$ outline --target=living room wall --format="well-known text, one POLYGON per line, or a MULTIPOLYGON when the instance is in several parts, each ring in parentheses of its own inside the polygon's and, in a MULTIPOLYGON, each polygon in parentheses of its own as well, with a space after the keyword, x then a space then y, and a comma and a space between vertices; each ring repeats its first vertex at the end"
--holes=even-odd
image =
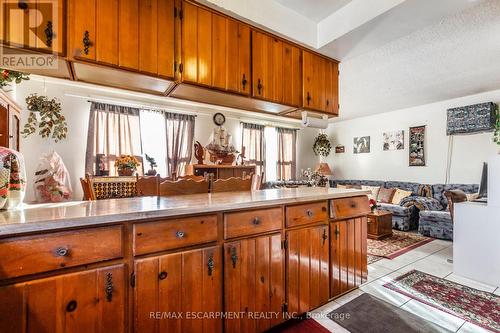
POLYGON ((333 178, 344 179, 392 180, 428 183, 445 183, 448 177, 448 183, 479 183, 483 162, 500 150, 492 141, 492 133, 461 135, 450 137, 446 135, 446 110, 450 108, 485 102, 492 102, 500 104, 500 90, 488 92, 464 97, 360 118, 331 123, 327 131, 331 139, 333 146, 344 145, 346 152, 338 154, 334 152, 327 159, 333 169, 334 174, 333 178), (426 138, 425 145, 426 167, 409 167, 409 127, 426 125, 426 138), (404 150, 383 151, 383 133, 397 130, 404 130, 404 150), (371 136, 371 153, 353 154, 353 137, 371 136), (451 155, 449 166, 448 162, 449 151, 451 155), (449 167, 449 177, 446 176, 449 167))
MULTIPOLYGON (((81 200, 83 194, 80 186, 79 178, 84 176, 88 121, 90 109, 89 99, 93 96, 106 96, 123 103, 127 103, 148 105, 143 95, 135 95, 128 92, 115 89, 106 90, 101 87, 89 85, 81 85, 68 81, 53 79, 48 79, 44 82, 43 78, 32 76, 31 81, 25 81, 9 93, 22 108, 21 121, 21 127, 25 124, 28 114, 26 107, 25 99, 29 94, 36 93, 58 98, 62 103, 63 112, 67 120, 69 131, 68 138, 57 143, 51 140, 43 139, 37 135, 33 135, 27 138, 21 138, 20 149, 25 159, 28 184, 26 202, 34 201, 34 195, 32 179, 41 155, 55 150, 62 158, 69 172, 73 191, 73 200, 81 200)), ((254 122, 278 126, 297 126, 297 123, 291 124, 285 121, 281 122, 251 113, 241 113, 241 111, 224 109, 219 111, 226 115, 226 122, 225 126, 233 136, 233 144, 237 147, 241 145, 240 121, 254 122)), ((317 160, 311 149, 317 130, 307 128, 298 130, 297 143, 298 171, 315 165, 317 160)), ((208 143, 210 136, 215 125, 212 120, 213 114, 220 110, 202 111, 197 107, 190 107, 190 112, 197 114, 194 138, 204 145, 208 143)), ((157 99, 149 102, 158 103, 157 99)))

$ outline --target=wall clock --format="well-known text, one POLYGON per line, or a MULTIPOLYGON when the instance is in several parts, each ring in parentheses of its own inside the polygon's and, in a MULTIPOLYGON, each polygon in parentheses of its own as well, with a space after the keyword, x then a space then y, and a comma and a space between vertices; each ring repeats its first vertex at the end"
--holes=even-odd
POLYGON ((225 122, 226 121, 225 116, 221 113, 216 113, 213 117, 213 119, 214 123, 218 126, 222 126, 225 122))

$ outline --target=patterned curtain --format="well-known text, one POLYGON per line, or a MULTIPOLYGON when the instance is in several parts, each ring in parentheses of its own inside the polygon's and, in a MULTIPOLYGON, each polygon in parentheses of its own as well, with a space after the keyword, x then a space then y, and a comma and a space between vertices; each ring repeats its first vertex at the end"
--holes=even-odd
POLYGON ((242 123, 242 147, 241 151, 243 151, 243 147, 245 147, 245 154, 246 160, 252 164, 256 164, 256 174, 260 175, 264 172, 265 168, 265 153, 264 126, 255 124, 246 123, 242 123))
POLYGON ((297 131, 296 129, 276 128, 278 141, 278 148, 277 171, 277 180, 288 180, 296 178, 296 141, 297 131))
POLYGON ((185 173, 185 166, 191 162, 194 134, 195 116, 191 115, 185 115, 165 112, 165 116, 167 143, 167 154, 166 158, 167 166, 167 177, 178 176, 183 176, 185 173))
MULTIPOLYGON (((135 108, 98 103, 92 102, 90 111, 87 144, 85 172, 92 175, 96 172, 96 157, 101 154, 106 157, 105 162, 106 166, 109 171, 111 176, 118 175, 114 165, 116 158, 122 155, 132 155, 142 161, 142 156, 139 113, 139 109, 135 108)), ((137 172, 142 173, 142 165, 137 172)))

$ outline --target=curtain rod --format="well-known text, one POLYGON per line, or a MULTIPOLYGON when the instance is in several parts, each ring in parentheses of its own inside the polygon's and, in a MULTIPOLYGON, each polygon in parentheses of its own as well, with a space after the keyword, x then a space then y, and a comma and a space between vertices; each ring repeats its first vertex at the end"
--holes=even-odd
POLYGON ((173 108, 172 107, 173 111, 165 110, 170 107, 166 106, 162 107, 158 106, 151 106, 147 105, 147 106, 139 104, 126 103, 116 102, 116 101, 93 99, 88 99, 87 102, 110 104, 118 106, 128 107, 132 107, 146 111, 158 111, 170 113, 179 113, 191 115, 197 117, 197 115, 195 112, 183 111, 185 110, 180 111, 173 108))

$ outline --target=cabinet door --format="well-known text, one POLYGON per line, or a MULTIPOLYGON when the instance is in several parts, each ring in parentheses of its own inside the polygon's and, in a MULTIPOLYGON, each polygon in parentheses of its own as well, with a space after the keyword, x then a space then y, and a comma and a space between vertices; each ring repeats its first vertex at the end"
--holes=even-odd
POLYGON ((270 91, 270 75, 268 67, 270 60, 268 56, 268 42, 269 38, 264 34, 256 31, 252 31, 252 91, 253 97, 268 99, 270 96, 269 89, 270 91))
POLYGON ((228 60, 227 65, 228 69, 227 90, 237 92, 246 95, 250 95, 251 65, 251 54, 250 27, 246 24, 237 22, 233 20, 229 20, 228 29, 228 60), (233 61, 233 59, 237 59, 237 61, 233 61))
POLYGON ((173 14, 175 5, 174 0, 158 0, 158 49, 157 47, 158 54, 157 58, 158 64, 158 75, 163 77, 174 78, 174 44, 174 16, 173 14))
POLYGON ((316 87, 314 75, 316 64, 316 58, 312 53, 307 51, 303 51, 303 104, 302 102, 303 107, 313 109, 316 96, 315 91, 316 87))
POLYGON ((125 286, 124 265, 119 265, 49 278, 37 280, 15 285, 0 287, 0 310, 3 315, 0 318, 0 327, 9 333, 40 332, 115 332, 119 333, 124 332, 125 314, 125 286))
POLYGON ((322 225, 290 231, 287 232, 288 249, 287 258, 287 273, 288 278, 287 285, 287 293, 288 311, 302 314, 327 302, 329 298, 329 256, 328 225, 322 225))
POLYGON ((158 64, 157 60, 158 50, 158 5, 157 0, 140 0, 139 3, 139 71, 156 74, 158 71, 158 64))
POLYGON ((97 0, 96 13, 96 60, 107 64, 118 65, 118 42, 119 0, 97 0))
POLYGON ((222 320, 213 318, 189 318, 194 313, 217 313, 222 311, 222 271, 221 248, 217 246, 202 249, 137 260, 135 264, 136 279, 134 300, 135 318, 135 332, 145 332, 149 333, 162 332, 222 332, 222 320), (159 320, 153 320, 149 317, 152 312, 173 315, 169 318, 159 318, 159 320))
POLYGON ((300 107, 302 100, 302 62, 301 51, 299 48, 283 42, 283 104, 300 107))
POLYGON ((224 281, 225 295, 225 312, 243 313, 241 318, 225 321, 225 331, 247 333, 265 331, 281 322, 282 316, 270 319, 251 319, 249 313, 281 313, 284 300, 284 290, 283 259, 280 234, 265 236, 228 243, 224 247, 224 257, 225 277, 224 281))
POLYGON ((367 260, 366 254, 367 221, 365 216, 360 218, 350 219, 331 223, 331 270, 332 274, 331 289, 331 296, 334 297, 344 293, 354 288, 367 281, 367 260))
POLYGON ((119 0, 119 33, 118 37, 119 47, 119 66, 124 68, 135 69, 139 69, 139 15, 138 17, 139 9, 139 0, 119 0))
MULTIPOLYGON (((228 25, 228 20, 224 17, 220 15, 212 14, 212 70, 211 68, 212 76, 212 86, 221 89, 227 89, 228 61, 237 62, 237 57, 230 60, 228 52, 230 52, 228 46, 228 35, 230 32, 228 25)), ((237 26, 236 28, 236 34, 237 32, 237 26)), ((237 53, 237 47, 235 52, 237 53)))
POLYGON ((70 39, 71 43, 70 52, 70 56, 91 60, 96 60, 96 0, 70 0, 70 14, 71 12, 70 20, 71 24, 70 29, 70 39))
POLYGON ((18 7, 18 2, 8 1, 4 0, 2 4, 2 12, 4 16, 2 19, 2 25, 5 30, 5 41, 11 45, 16 47, 27 48, 36 48, 36 35, 30 30, 26 29, 27 26, 32 26, 37 20, 36 9, 37 5, 36 0, 23 1, 24 8, 18 7))
POLYGON ((37 10, 38 12, 36 16, 36 49, 50 51, 57 53, 64 53, 64 42, 65 38, 64 33, 64 24, 66 15, 65 12, 65 0, 54 0, 50 1, 42 0, 37 0, 37 10))

